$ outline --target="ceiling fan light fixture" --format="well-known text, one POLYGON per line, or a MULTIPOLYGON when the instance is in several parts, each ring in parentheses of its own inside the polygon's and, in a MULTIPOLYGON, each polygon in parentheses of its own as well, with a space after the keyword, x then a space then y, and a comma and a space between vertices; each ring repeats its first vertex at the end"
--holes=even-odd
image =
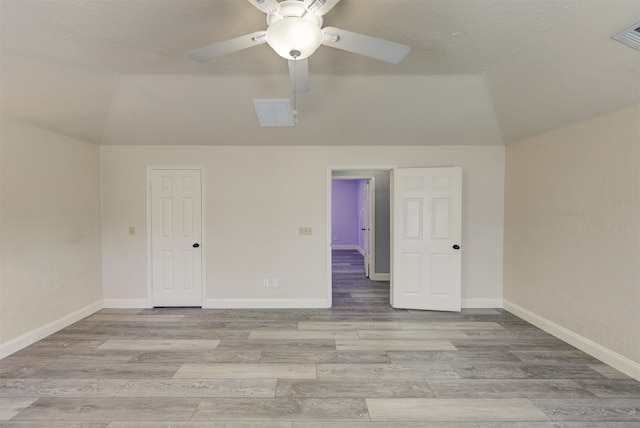
POLYGON ((318 47, 322 44, 323 36, 321 29, 317 24, 301 17, 287 17, 270 24, 266 33, 267 42, 277 54, 286 59, 304 59, 313 54, 318 47))

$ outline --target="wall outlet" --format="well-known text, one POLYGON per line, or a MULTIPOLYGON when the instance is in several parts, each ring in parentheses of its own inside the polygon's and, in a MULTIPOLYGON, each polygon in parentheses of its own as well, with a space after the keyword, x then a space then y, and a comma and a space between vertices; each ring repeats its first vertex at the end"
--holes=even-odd
POLYGON ((128 231, 129 235, 135 235, 136 233, 136 228, 132 226, 129 226, 128 231))
POLYGON ((263 279, 263 287, 270 287, 270 283, 269 279, 263 279))
POLYGON ((275 278, 271 280, 271 286, 274 288, 278 288, 279 286, 279 280, 276 278, 275 278))
POLYGON ((312 227, 299 227, 298 235, 312 235, 312 227))

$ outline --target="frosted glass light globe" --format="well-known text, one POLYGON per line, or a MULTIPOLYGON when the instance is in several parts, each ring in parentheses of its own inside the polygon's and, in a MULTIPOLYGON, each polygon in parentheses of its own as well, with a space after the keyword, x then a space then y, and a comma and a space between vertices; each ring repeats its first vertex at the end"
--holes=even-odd
POLYGON ((306 19, 298 17, 287 17, 270 24, 266 32, 266 38, 267 42, 274 50, 277 54, 286 59, 304 59, 312 55, 322 42, 322 31, 318 25, 306 19))

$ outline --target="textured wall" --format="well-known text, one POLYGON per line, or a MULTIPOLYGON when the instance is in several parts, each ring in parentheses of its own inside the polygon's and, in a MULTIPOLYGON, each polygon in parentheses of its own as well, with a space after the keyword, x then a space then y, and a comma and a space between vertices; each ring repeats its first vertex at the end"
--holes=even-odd
POLYGON ((0 254, 2 277, 0 292, 0 344, 6 342, 60 320, 86 307, 101 301, 101 239, 99 165, 99 148, 94 145, 47 131, 3 120, 1 130, 1 215, 2 245, 0 254))
POLYGON ((504 295, 506 300, 640 364, 640 108, 633 107, 515 144, 506 147, 504 295))

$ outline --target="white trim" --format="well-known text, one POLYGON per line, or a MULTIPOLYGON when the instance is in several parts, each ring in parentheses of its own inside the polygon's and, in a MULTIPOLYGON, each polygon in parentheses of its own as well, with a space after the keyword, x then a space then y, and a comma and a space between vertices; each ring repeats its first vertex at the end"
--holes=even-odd
POLYGON ((98 301, 63 317, 20 336, 0 345, 0 359, 12 354, 33 344, 40 340, 65 328, 89 316, 103 308, 103 301, 98 301))
MULTIPOLYGON (((365 165, 359 164, 361 165, 355 165, 351 166, 347 165, 339 166, 333 166, 329 168, 331 171, 335 171, 337 172, 341 171, 346 172, 355 172, 363 170, 388 171, 389 171, 398 167, 397 165, 365 165)), ((335 178, 340 180, 340 177, 335 178)), ((352 177, 347 177, 348 179, 352 177)), ((343 177, 347 176, 340 176, 343 177)))
POLYGON ((370 275, 370 279, 374 281, 390 281, 390 273, 374 273, 370 275))
POLYGON ((152 247, 151 212, 152 208, 151 193, 152 171, 157 170, 199 170, 201 181, 200 185, 201 211, 201 237, 200 241, 201 263, 201 304, 203 308, 206 301, 206 270, 205 266, 206 256, 206 232, 205 227, 206 223, 205 202, 205 166, 147 166, 146 170, 147 192, 146 198, 147 200, 147 264, 147 301, 143 307, 152 307, 153 278, 152 263, 152 247))
POLYGON ((503 308, 503 300, 500 298, 467 298, 469 299, 462 298, 461 305, 462 308, 503 308))
POLYGON ((147 299, 104 299, 103 304, 103 308, 118 309, 141 308, 152 308, 147 299))
POLYGON ((207 299, 205 308, 230 309, 283 309, 324 308, 331 308, 331 301, 326 299, 302 299, 207 299))
POLYGON ((326 204, 326 249, 326 266, 325 271, 327 272, 326 279, 326 298, 329 303, 329 307, 331 307, 332 297, 332 273, 333 269, 332 252, 332 170, 330 167, 327 171, 326 180, 326 195, 327 199, 326 204))
MULTIPOLYGON (((369 278, 375 273, 376 267, 375 263, 376 243, 375 234, 376 236, 376 222, 375 224, 376 200, 375 196, 376 190, 375 174, 359 174, 357 169, 352 171, 339 169, 341 170, 331 170, 330 194, 331 202, 333 198, 332 193, 333 181, 336 180, 348 181, 353 180, 360 180, 367 181, 369 186, 367 210, 369 217, 368 245, 369 247, 369 278), (353 175, 343 176, 333 176, 334 171, 340 171, 347 172, 353 175)), ((333 229, 333 225, 332 221, 333 217, 332 209, 331 208, 328 231, 332 235, 333 229)), ((356 249, 366 258, 366 251, 358 246, 356 249)), ((332 249, 340 249, 334 246, 332 249)), ((365 170, 369 170, 367 167, 365 170)))
POLYGON ((640 364, 633 361, 603 346, 568 329, 507 300, 503 300, 503 308, 508 311, 562 340, 596 358, 618 370, 640 381, 640 364))
POLYGON ((331 245, 331 248, 335 250, 355 250, 361 253, 362 255, 363 251, 358 245, 336 244, 338 245, 335 244, 331 245))

